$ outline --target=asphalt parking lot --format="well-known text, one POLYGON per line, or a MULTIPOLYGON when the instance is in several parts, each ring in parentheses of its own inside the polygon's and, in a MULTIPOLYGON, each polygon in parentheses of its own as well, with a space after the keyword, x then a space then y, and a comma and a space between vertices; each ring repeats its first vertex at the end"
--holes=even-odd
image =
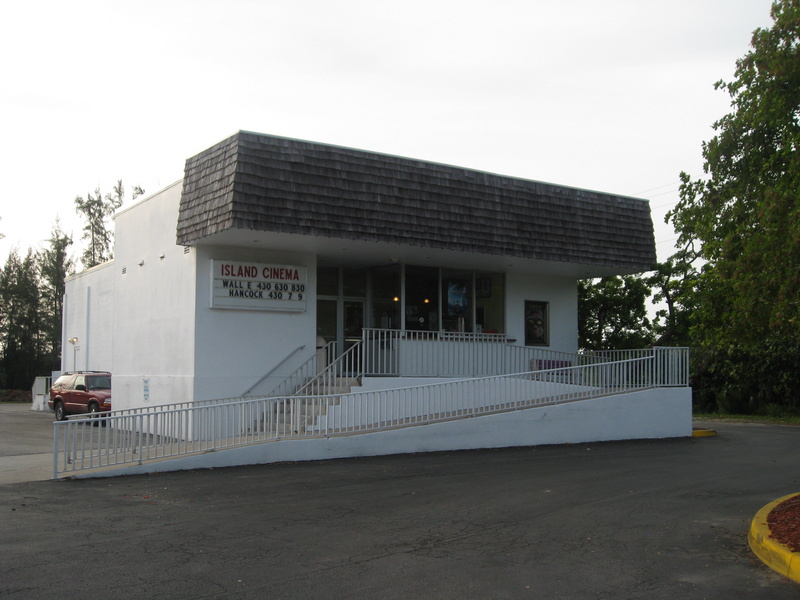
MULTIPOLYGON (((107 479, 0 483, 0 597, 12 599, 61 598, 276 599, 511 599, 523 598, 627 599, 722 598, 773 599, 800 598, 800 586, 772 572, 748 551, 746 538, 750 520, 759 508, 778 497, 800 491, 800 427, 715 424, 717 437, 587 444, 415 455, 258 466, 107 479)), ((11 442, 2 423, 9 415, 0 409, 0 456, 11 442)), ((24 436, 24 421, 44 424, 41 413, 30 419, 18 415, 19 434, 24 436)))

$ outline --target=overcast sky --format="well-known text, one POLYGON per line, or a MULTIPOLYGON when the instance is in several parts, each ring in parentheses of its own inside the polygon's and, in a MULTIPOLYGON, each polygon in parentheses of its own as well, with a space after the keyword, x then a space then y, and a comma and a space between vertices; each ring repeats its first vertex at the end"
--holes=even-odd
POLYGON ((736 60, 747 53, 753 29, 770 26, 770 0, 458 0, 448 1, 256 0, 0 1, 0 225, 0 267, 11 248, 41 247, 57 217, 79 245, 82 229, 74 211, 74 198, 98 188, 107 193, 118 179, 144 187, 148 195, 182 178, 185 159, 242 129, 434 161, 542 181, 650 199, 660 259, 671 254, 675 233, 662 223, 664 213, 676 202, 679 172, 702 175, 701 143, 713 136, 712 123, 730 110, 729 97, 712 86, 717 79, 732 80, 736 60))

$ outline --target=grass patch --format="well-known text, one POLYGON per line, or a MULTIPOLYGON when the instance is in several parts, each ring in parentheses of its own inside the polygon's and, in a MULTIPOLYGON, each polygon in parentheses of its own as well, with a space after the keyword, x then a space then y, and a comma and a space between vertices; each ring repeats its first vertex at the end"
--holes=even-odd
POLYGON ((32 401, 31 392, 23 390, 0 390, 0 402, 9 403, 21 403, 26 402, 31 403, 32 401))
POLYGON ((760 415, 726 414, 728 413, 694 413, 693 418, 697 420, 708 421, 713 421, 749 423, 779 424, 796 425, 800 425, 800 415, 778 415, 774 416, 760 415))

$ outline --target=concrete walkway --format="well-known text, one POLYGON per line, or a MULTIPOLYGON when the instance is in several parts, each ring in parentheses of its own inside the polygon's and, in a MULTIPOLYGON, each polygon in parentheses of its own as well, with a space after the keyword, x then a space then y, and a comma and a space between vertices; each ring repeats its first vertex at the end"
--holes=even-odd
POLYGON ((43 412, 31 410, 31 405, 26 403, 0 403, 0 484, 47 480, 52 477, 53 467, 53 413, 49 411, 43 412))
MULTIPOLYGON (((800 428, 712 423, 716 437, 589 444, 380 457, 297 464, 280 464, 105 479, 8 483, 0 486, 0 598, 64 598, 277 599, 567 599, 783 599, 800 597, 800 586, 766 567, 747 547, 747 534, 753 514, 766 503, 800 489, 800 428)), ((41 426, 49 417, 33 415, 41 426)), ((9 416, 0 410, 0 424, 9 416)))

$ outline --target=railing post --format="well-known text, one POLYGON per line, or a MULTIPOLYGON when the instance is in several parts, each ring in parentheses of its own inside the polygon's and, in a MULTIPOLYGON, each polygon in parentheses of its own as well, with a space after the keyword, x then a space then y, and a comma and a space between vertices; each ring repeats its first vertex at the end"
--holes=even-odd
POLYGON ((653 348, 653 357, 654 363, 653 372, 653 387, 663 387, 665 384, 664 378, 665 372, 663 362, 664 353, 663 352, 663 348, 657 346, 653 348))
POLYGON ((139 436, 138 451, 138 463, 140 466, 143 462, 143 458, 142 456, 143 450, 143 438, 144 420, 143 422, 144 413, 139 414, 139 431, 138 438, 139 436))
POLYGON ((59 426, 56 421, 54 425, 54 439, 53 462, 53 479, 57 479, 58 475, 58 460, 59 438, 59 426))

